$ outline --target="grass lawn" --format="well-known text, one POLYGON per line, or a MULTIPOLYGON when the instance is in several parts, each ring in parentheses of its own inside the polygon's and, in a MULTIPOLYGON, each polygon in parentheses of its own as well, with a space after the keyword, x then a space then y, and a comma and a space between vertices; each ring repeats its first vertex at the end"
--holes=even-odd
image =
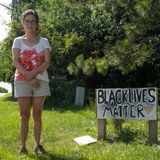
MULTIPOLYGON (((6 96, 0 97, 0 160, 15 160, 20 159, 33 160, 37 159, 42 160, 160 160, 160 146, 156 145, 151 146, 148 142, 148 123, 145 121, 134 121, 128 120, 123 123, 123 128, 121 132, 115 130, 114 127, 113 120, 107 120, 107 141, 99 141, 93 144, 82 146, 80 146, 72 139, 80 136, 89 135, 95 138, 97 137, 97 122, 96 118, 95 107, 88 106, 84 109, 80 110, 73 108, 67 109, 57 108, 53 106, 54 109, 50 109, 46 106, 44 107, 43 116, 43 122, 42 143, 48 152, 48 154, 44 156, 36 156, 33 150, 34 146, 33 127, 33 121, 31 116, 30 122, 30 126, 28 138, 27 142, 27 146, 29 153, 27 157, 22 157, 18 155, 18 151, 20 146, 19 137, 19 112, 17 102, 10 101, 10 94, 6 96)), ((160 128, 158 128, 158 133, 160 136, 160 128)))

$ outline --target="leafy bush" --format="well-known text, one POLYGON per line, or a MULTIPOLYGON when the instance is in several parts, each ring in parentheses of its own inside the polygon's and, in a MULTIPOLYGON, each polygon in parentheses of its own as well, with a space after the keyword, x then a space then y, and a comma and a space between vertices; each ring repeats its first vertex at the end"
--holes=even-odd
POLYGON ((160 77, 160 71, 159 50, 160 38, 159 34, 160 26, 158 20, 160 17, 160 6, 158 1, 141 0, 137 1, 111 0, 89 0, 85 1, 65 0, 39 0, 37 1, 33 0, 27 1, 18 1, 17 5, 13 10, 15 20, 10 23, 11 30, 8 37, 3 41, 0 53, 0 75, 3 81, 13 80, 13 69, 11 63, 11 55, 10 50, 14 37, 22 34, 20 31, 21 27, 18 23, 21 12, 29 8, 32 8, 37 10, 40 16, 40 23, 41 35, 46 37, 49 39, 52 46, 52 51, 51 55, 52 59, 49 70, 50 84, 54 103, 57 104, 62 102, 62 100, 67 100, 66 104, 73 101, 74 92, 76 85, 84 85, 89 88, 95 89, 97 87, 134 87, 155 86, 159 87, 160 77), (54 75, 55 79, 51 79, 54 75))
POLYGON ((52 95, 53 96, 51 96, 46 100, 50 101, 47 103, 50 103, 55 106, 66 107, 72 106, 74 105, 74 101, 76 89, 75 81, 67 81, 69 80, 65 77, 63 76, 59 77, 61 76, 55 76, 51 81, 50 79, 50 84, 52 95))
POLYGON ((2 87, 0 87, 0 93, 8 93, 8 90, 2 87))

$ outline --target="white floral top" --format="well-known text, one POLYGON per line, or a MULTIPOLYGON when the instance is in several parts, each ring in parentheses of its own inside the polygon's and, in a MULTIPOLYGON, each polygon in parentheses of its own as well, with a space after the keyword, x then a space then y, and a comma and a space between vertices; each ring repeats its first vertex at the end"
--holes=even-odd
MULTIPOLYGON (((28 46, 24 43, 23 38, 24 37, 18 37, 16 38, 15 38, 13 43, 12 48, 16 48, 20 49, 20 56, 19 61, 22 65, 27 71, 31 71, 39 66, 44 62, 45 48, 49 48, 51 51, 51 47, 47 38, 40 37, 39 43, 31 47, 28 46)), ((45 81, 49 81, 47 70, 42 73, 37 75, 37 79, 43 80, 45 81)), ((18 81, 24 81, 26 80, 23 74, 21 73, 16 69, 15 76, 15 80, 18 81)))

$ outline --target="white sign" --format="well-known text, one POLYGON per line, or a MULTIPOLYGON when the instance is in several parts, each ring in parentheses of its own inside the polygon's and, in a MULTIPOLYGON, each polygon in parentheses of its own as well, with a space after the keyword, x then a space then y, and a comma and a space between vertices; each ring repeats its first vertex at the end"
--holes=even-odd
POLYGON ((156 120, 157 118, 157 89, 155 88, 112 88, 108 89, 96 89, 96 96, 97 114, 97 118, 100 119, 110 118, 123 119, 137 119, 152 120, 156 120))
POLYGON ((96 139, 91 137, 92 136, 87 135, 86 136, 82 136, 80 137, 74 138, 74 142, 75 141, 80 145, 85 145, 97 142, 97 140, 96 139))

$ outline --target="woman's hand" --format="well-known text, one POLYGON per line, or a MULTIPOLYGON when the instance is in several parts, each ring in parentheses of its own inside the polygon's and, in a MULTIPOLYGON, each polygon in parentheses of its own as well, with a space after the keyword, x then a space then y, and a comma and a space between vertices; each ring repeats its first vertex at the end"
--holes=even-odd
POLYGON ((30 81, 37 75, 37 71, 35 70, 31 71, 26 71, 24 75, 26 79, 26 80, 30 81))
POLYGON ((39 88, 40 84, 39 80, 36 78, 32 78, 30 81, 31 85, 36 88, 39 88))

